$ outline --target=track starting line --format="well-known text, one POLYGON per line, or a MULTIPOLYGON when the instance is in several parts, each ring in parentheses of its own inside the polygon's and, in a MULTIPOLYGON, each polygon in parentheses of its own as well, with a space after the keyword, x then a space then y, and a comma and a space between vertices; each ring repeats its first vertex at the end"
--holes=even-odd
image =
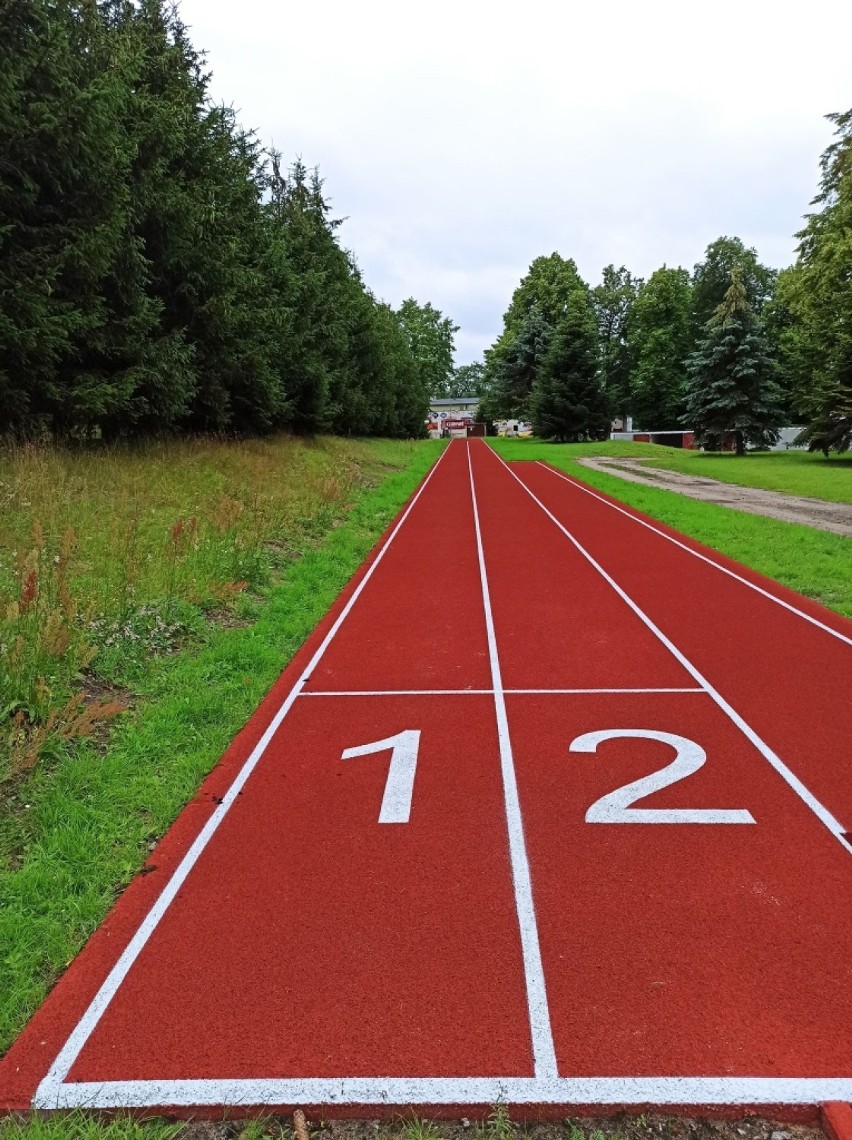
MULTIPOLYGON (((321 623, 0 1065, 0 1107, 249 1111, 315 1106, 349 1112, 515 1104, 550 1112, 564 1106, 805 1106, 852 1100, 852 705, 849 699, 852 623, 542 464, 506 464, 482 441, 452 442, 326 619, 321 623)), ((836 1136, 852 1137, 852 1112, 842 1104, 831 1110, 836 1136)))

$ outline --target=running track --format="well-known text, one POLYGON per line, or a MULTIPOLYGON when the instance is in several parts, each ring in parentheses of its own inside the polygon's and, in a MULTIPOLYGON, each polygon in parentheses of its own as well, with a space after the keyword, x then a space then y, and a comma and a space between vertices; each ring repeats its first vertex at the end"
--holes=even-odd
POLYGON ((0 1106, 172 1108, 335 1106, 338 1112, 487 1105, 807 1105, 852 1099, 852 707, 849 700, 852 624, 541 464, 506 464, 479 441, 450 444, 406 509, 287 670, 0 1066, 0 1106))

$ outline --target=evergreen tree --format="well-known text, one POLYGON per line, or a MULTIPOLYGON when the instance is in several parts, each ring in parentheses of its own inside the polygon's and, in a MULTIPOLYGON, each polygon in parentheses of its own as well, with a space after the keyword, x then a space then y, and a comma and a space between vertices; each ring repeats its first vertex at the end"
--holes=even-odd
POLYGON ((531 415, 536 434, 562 442, 594 438, 605 438, 610 428, 610 405, 598 373, 598 331, 594 311, 575 304, 569 310, 556 330, 535 381, 531 399, 531 415))
POLYGON ((682 268, 668 268, 664 266, 654 272, 638 293, 627 335, 627 346, 633 362, 631 377, 631 400, 637 425, 645 429, 674 430, 679 428, 684 410, 685 362, 692 348, 691 319, 690 315, 691 289, 688 272, 682 268))
MULTIPOLYGON (((322 430, 421 434, 428 400, 421 359, 416 358, 394 314, 367 291, 354 260, 340 245, 318 173, 297 162, 285 178, 277 153, 266 154, 253 134, 240 128, 231 109, 210 104, 207 75, 171 0, 15 0, 0 9, 0 431, 107 439, 186 430, 266 431, 284 426, 307 432, 322 430)), ((444 373, 451 371, 453 325, 428 305, 418 310, 435 316, 449 341, 444 373)))
POLYGON ((705 336, 687 364, 690 386, 683 424, 694 427, 697 437, 707 446, 721 447, 725 433, 734 433, 736 453, 743 456, 746 442, 762 447, 778 439, 777 429, 781 416, 781 394, 774 379, 776 367, 762 326, 749 302, 744 282, 739 269, 734 267, 732 280, 723 300, 707 323, 705 336))
POLYGON ((791 319, 781 334, 782 362, 794 385, 794 401, 799 413, 809 422, 800 439, 827 456, 831 450, 845 451, 852 447, 852 235, 852 110, 827 116, 836 128, 836 139, 822 155, 820 191, 812 203, 821 209, 808 216, 806 227, 797 235, 800 240, 798 260, 783 282, 783 296, 791 319))
POLYGON ((703 336, 705 325, 723 300, 729 286, 734 268, 739 269, 749 303, 755 312, 761 315, 764 305, 773 297, 777 273, 759 262, 756 249, 746 247, 740 238, 723 236, 708 245, 703 260, 695 265, 692 280, 692 309, 694 334, 697 339, 703 336))

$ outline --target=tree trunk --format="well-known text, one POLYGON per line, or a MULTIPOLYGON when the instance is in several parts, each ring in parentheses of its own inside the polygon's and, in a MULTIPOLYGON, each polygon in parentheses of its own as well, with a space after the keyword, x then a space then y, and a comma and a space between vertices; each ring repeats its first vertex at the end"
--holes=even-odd
POLYGON ((735 434, 735 447, 736 455, 740 457, 745 455, 744 437, 742 431, 736 429, 735 434))

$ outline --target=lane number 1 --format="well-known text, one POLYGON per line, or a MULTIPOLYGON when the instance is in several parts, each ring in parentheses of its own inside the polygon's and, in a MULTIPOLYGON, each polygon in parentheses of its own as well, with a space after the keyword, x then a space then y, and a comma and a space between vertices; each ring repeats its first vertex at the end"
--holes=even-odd
POLYGON ((409 729, 384 739, 344 750, 341 756, 343 760, 390 751, 391 758, 378 820, 379 824, 405 823, 409 822, 421 731, 409 729))
POLYGON ((754 818, 748 810, 738 809, 635 808, 631 806, 635 801, 680 781, 700 769, 707 760, 706 752, 695 742, 683 736, 654 730, 636 729, 609 729, 585 733, 575 738, 569 746, 569 751, 581 753, 594 753, 600 743, 614 739, 650 739, 666 744, 675 749, 675 757, 668 765, 599 798, 587 810, 585 818, 587 823, 624 824, 755 824, 754 818))

